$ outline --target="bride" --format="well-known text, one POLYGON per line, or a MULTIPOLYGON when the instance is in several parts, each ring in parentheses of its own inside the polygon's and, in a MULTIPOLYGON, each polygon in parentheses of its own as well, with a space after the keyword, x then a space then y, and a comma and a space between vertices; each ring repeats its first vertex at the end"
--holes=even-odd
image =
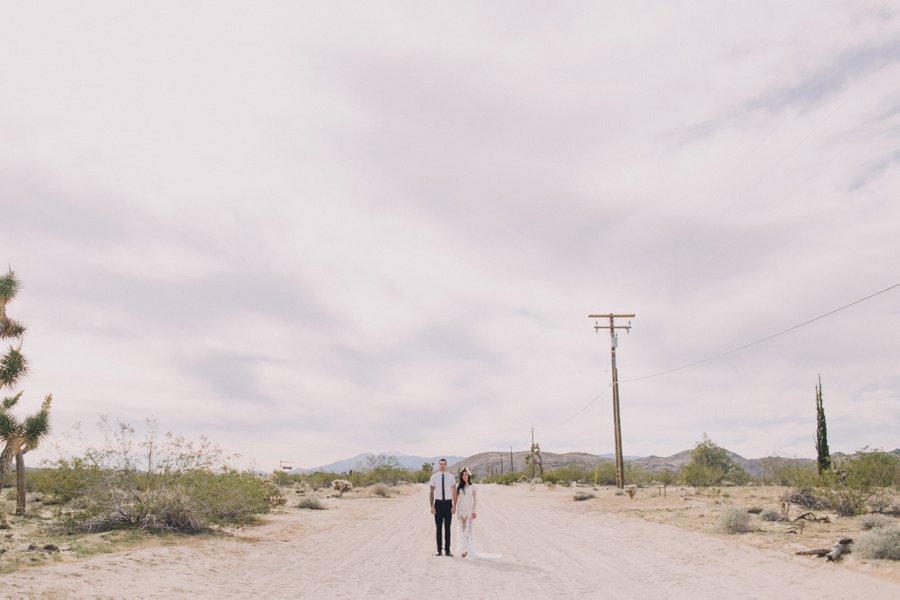
POLYGON ((474 522, 477 517, 478 498, 476 488, 472 482, 472 476, 469 468, 465 467, 460 474, 460 480, 456 489, 456 499, 457 533, 456 537, 457 543, 457 552, 460 557, 469 559, 480 558, 500 558, 500 555, 479 553, 476 548, 473 528, 474 522))

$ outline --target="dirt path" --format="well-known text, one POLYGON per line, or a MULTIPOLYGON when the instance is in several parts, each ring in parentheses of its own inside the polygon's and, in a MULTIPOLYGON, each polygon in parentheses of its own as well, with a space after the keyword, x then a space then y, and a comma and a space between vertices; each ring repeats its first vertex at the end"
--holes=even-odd
POLYGON ((500 560, 472 561, 434 556, 433 521, 427 510, 427 495, 423 486, 401 497, 330 501, 330 511, 288 510, 261 527, 249 529, 230 539, 200 540, 99 556, 83 561, 22 570, 0 578, 0 596, 20 598, 149 597, 284 598, 424 598, 433 592, 436 581, 446 584, 449 598, 617 598, 654 597, 677 598, 848 598, 865 596, 868 600, 900 597, 900 585, 836 565, 763 551, 731 541, 612 514, 598 514, 583 510, 566 495, 484 485, 481 490, 482 510, 476 524, 481 549, 502 554, 500 560))

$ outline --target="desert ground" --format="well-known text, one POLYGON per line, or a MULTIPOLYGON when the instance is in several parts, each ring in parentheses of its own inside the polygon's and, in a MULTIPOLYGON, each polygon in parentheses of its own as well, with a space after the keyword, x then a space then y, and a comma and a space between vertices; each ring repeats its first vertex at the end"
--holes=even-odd
POLYGON ((753 521, 757 531, 736 536, 714 533, 718 514, 725 506, 777 507, 781 488, 729 488, 698 494, 691 488, 669 488, 664 499, 656 488, 639 490, 634 500, 607 488, 594 491, 596 498, 574 502, 574 488, 523 485, 480 487, 481 503, 476 529, 481 550, 503 555, 497 560, 470 560, 434 556, 434 524, 427 505, 426 485, 400 486, 392 497, 382 498, 357 491, 343 498, 324 498, 325 511, 296 509, 298 496, 292 495, 287 506, 258 525, 223 536, 159 537, 109 553, 77 559, 64 538, 58 540, 62 550, 38 566, 19 569, 0 576, 0 596, 12 598, 166 598, 189 597, 244 598, 423 598, 433 594, 439 581, 448 597, 467 598, 838 598, 900 598, 900 570, 895 563, 859 560, 851 554, 839 563, 826 563, 823 559, 793 555, 797 549, 829 546, 836 537, 860 535, 854 519, 832 519, 832 523, 809 523, 801 533, 788 533, 791 523, 753 521))

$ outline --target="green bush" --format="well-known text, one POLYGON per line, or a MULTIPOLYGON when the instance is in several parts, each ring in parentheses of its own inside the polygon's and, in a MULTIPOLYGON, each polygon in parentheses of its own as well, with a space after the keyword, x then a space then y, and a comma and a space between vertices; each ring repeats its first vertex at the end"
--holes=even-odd
POLYGON ((734 507, 728 507, 722 513, 720 517, 718 526, 720 531, 724 533, 731 534, 745 533, 751 531, 751 516, 746 510, 734 507))
POLYGON ((57 525, 66 532, 90 532, 120 529, 191 532, 203 531, 214 525, 246 524, 286 501, 273 480, 251 473, 213 466, 222 461, 222 452, 203 438, 198 446, 170 432, 160 436, 152 422, 143 440, 136 442, 134 429, 125 423, 113 429, 104 418, 99 425, 106 438, 102 447, 88 448, 81 457, 60 460, 40 478, 38 483, 44 493, 71 501, 71 511, 60 510, 57 525))
POLYGON ((568 485, 572 483, 587 483, 593 479, 593 469, 587 470, 578 465, 566 465, 555 469, 545 469, 543 480, 545 483, 568 485))
POLYGON ((900 527, 880 527, 872 530, 863 536, 855 546, 855 551, 861 558, 895 560, 900 560, 900 527))
POLYGON ((691 462, 681 470, 681 477, 686 483, 695 487, 706 487, 720 484, 726 481, 739 485, 746 484, 749 480, 749 475, 731 459, 726 450, 718 446, 705 435, 703 440, 696 445, 691 456, 691 462))
POLYGON ((628 485, 634 485, 640 487, 645 487, 651 484, 655 477, 655 474, 642 468, 633 466, 626 462, 624 476, 625 474, 625 483, 628 485))
POLYGON ((69 459, 61 458, 51 467, 42 468, 28 474, 33 490, 51 496, 58 502, 65 503, 85 495, 106 476, 101 468, 88 462, 83 458, 78 457, 69 459))
POLYGON ((59 525, 66 532, 93 532, 120 529, 138 529, 192 533, 208 530, 213 525, 240 525, 254 522, 258 516, 284 504, 285 500, 277 485, 252 473, 225 470, 220 472, 194 471, 161 474, 121 471, 109 471, 103 481, 73 503, 76 510, 61 516, 59 525))
POLYGON ((491 475, 480 479, 484 483, 491 483, 503 485, 513 485, 519 482, 524 477, 524 473, 520 472, 513 472, 511 473, 505 473, 502 475, 491 475))
POLYGON ((812 488, 821 484, 821 480, 818 474, 816 463, 812 461, 774 457, 769 457, 761 460, 762 479, 763 483, 798 488, 812 488))

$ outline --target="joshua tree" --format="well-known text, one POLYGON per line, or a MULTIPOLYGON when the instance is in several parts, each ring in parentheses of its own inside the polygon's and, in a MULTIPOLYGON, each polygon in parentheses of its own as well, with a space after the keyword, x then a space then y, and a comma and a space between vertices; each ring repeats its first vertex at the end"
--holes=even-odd
MULTIPOLYGON (((0 454, 0 486, 1 488, 14 458, 16 462, 17 501, 16 514, 25 514, 25 469, 24 454, 37 447, 42 438, 49 432, 49 410, 53 396, 47 395, 38 412, 20 421, 10 411, 18 402, 22 395, 22 391, 4 398, 0 407, 0 440, 4 446, 0 454)), ((15 298, 19 288, 19 283, 11 269, 0 279, 0 338, 13 340, 16 345, 11 345, 8 350, 0 359, 0 390, 11 390, 27 372, 28 366, 26 359, 21 353, 22 340, 25 330, 24 326, 8 317, 6 313, 6 305, 15 298)))
POLYGON ((816 388, 817 429, 816 436, 817 461, 818 473, 821 476, 829 471, 831 467, 831 461, 827 438, 827 431, 826 420, 823 405, 821 379, 820 375, 816 388))

